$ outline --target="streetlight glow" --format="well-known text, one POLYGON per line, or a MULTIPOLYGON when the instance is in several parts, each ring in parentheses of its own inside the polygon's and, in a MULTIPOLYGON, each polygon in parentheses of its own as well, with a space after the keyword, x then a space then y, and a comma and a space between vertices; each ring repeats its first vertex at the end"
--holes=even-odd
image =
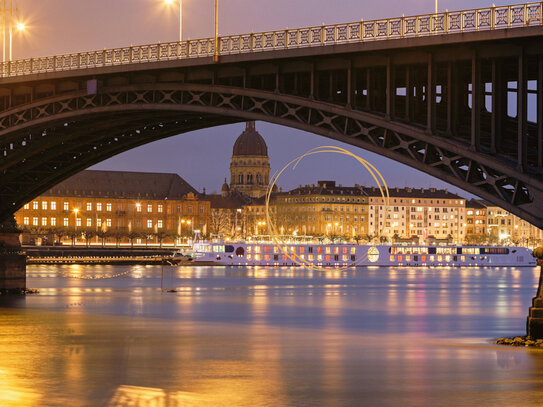
MULTIPOLYGON (((181 43, 182 39, 182 8, 183 0, 179 0, 179 40, 181 43)), ((165 4, 169 6, 173 5, 175 2, 175 0, 164 0, 165 4)))
POLYGON ((21 22, 18 22, 16 26, 18 31, 24 31, 25 29, 25 24, 21 22))

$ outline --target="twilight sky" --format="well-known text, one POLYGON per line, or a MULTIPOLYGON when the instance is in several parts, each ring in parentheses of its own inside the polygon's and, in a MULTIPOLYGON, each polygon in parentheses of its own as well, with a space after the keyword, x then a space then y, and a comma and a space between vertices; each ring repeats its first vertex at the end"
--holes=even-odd
MULTIPOLYGON (((149 43, 175 41, 179 35, 178 8, 165 6, 162 0, 13 0, 19 10, 19 17, 27 24, 27 33, 16 33, 14 40, 14 59, 149 43)), ((314 0, 219 0, 219 35, 344 22, 433 12, 434 0, 314 0)), ((208 192, 218 191, 228 173, 233 143, 244 128, 243 123, 198 131, 149 144, 119 155, 91 168, 98 169, 178 173, 199 191, 205 186, 208 192)), ((323 145, 336 145, 345 147, 373 163, 383 174, 389 186, 442 187, 469 196, 458 189, 410 168, 373 154, 305 132, 258 121, 257 129, 267 142, 273 173, 288 162, 311 148, 323 145)), ((334 179, 345 185, 361 184, 372 185, 369 175, 358 165, 343 156, 327 154, 307 159, 295 172, 288 171, 277 184, 288 189, 303 184, 314 184, 320 179, 334 179)), ((211 36, 213 32, 213 0, 183 0, 183 38, 198 38, 211 36)), ((452 10, 518 3, 523 1, 495 1, 439 0, 439 10, 452 10)))

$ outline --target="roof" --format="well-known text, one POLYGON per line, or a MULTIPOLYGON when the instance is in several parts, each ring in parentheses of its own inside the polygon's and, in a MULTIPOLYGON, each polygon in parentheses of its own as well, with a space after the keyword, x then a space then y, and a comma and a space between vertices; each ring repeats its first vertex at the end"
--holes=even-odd
POLYGON ((233 147, 233 156, 268 156, 267 146, 263 138, 256 130, 254 121, 246 122, 246 128, 236 140, 233 147))
POLYGON ((339 195, 362 196, 368 196, 361 186, 356 185, 353 187, 344 187, 341 185, 336 185, 335 181, 318 181, 318 185, 305 185, 286 192, 282 192, 274 195, 279 196, 323 195, 339 195))
MULTIPOLYGON (((446 189, 426 188, 413 188, 405 187, 407 188, 389 187, 389 197, 406 198, 414 198, 437 199, 465 199, 457 194, 450 192, 446 189)), ((378 187, 365 187, 364 189, 369 196, 374 197, 381 197, 381 193, 378 187)))
POLYGON ((212 209, 227 209, 232 210, 239 209, 251 202, 251 199, 236 191, 231 191, 228 196, 224 197, 220 194, 210 194, 204 196, 206 200, 210 201, 210 205, 212 209))
POLYGON ((155 199, 159 200, 176 199, 181 199, 187 194, 191 192, 199 196, 198 192, 182 178, 178 174, 113 171, 85 170, 67 179, 46 192, 42 196, 85 197, 104 197, 126 199, 155 199))
POLYGON ((472 199, 466 202, 466 208, 477 209, 486 209, 488 205, 485 204, 484 201, 475 199, 472 199))

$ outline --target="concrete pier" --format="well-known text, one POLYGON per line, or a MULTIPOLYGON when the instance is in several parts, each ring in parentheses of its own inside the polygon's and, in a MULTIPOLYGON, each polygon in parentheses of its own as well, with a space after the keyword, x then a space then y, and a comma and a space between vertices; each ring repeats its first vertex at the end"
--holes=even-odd
POLYGON ((13 293, 20 293, 26 291, 26 257, 21 248, 19 237, 21 232, 17 228, 14 218, 0 223, 0 294, 13 293))
POLYGON ((532 300, 532 305, 529 309, 529 315, 527 319, 527 336, 533 339, 543 339, 543 247, 540 247, 534 251, 533 255, 538 259, 538 264, 541 270, 540 275, 539 284, 536 296, 532 300))

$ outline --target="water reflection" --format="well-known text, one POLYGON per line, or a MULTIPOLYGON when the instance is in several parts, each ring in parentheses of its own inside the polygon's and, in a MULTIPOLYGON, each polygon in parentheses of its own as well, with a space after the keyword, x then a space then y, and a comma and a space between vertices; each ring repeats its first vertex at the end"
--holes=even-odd
POLYGON ((28 285, 41 290, 39 295, 0 303, 0 406, 85 405, 130 406, 419 406, 424 405, 537 406, 542 398, 543 351, 497 347, 489 343, 490 338, 523 333, 526 312, 539 275, 531 269, 369 269, 341 272, 336 270, 307 272, 299 268, 164 268, 162 283, 177 292, 161 292, 161 267, 110 268, 30 266, 28 285), (130 272, 116 280, 79 280, 64 277, 74 271, 83 275, 130 272))

